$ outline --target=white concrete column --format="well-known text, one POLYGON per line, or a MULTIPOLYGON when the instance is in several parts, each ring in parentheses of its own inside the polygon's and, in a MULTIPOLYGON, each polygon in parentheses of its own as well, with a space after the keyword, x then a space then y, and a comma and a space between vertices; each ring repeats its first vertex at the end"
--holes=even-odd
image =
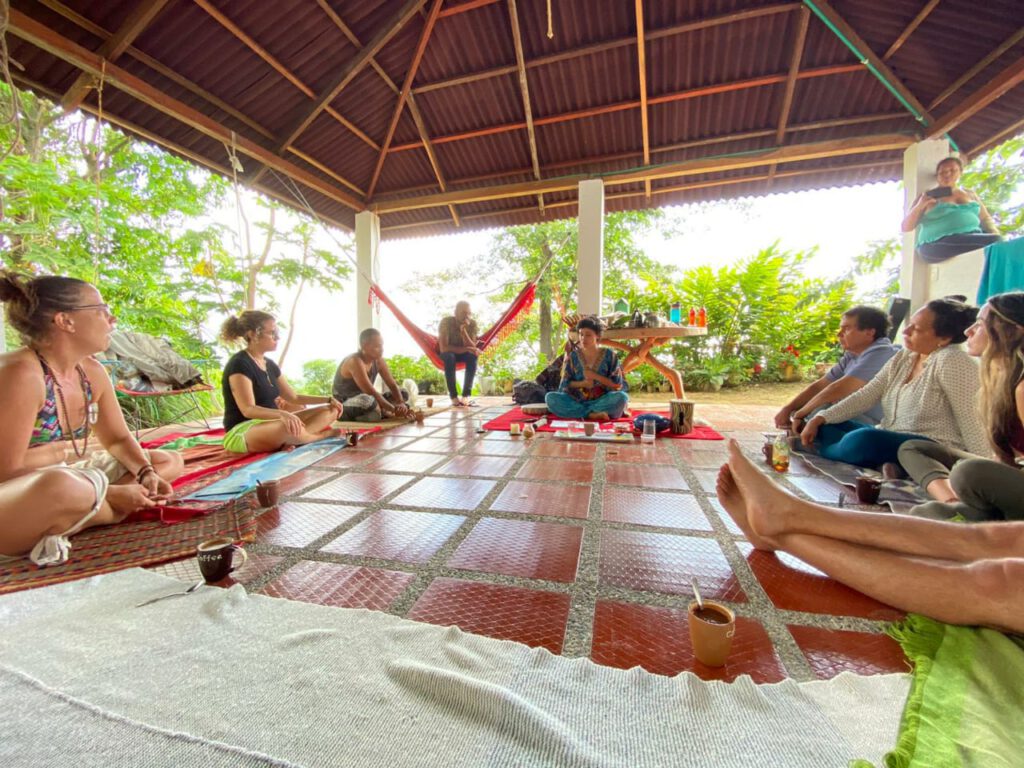
MULTIPOLYGON (((950 154, 948 141, 944 139, 918 141, 906 149, 904 155, 903 176, 905 196, 904 203, 904 216, 919 195, 935 185, 935 170, 937 163, 950 154)), ((915 255, 914 240, 914 232, 903 233, 902 248, 902 260, 900 278, 900 292, 902 296, 911 299, 911 311, 915 311, 928 301, 931 276, 929 265, 915 255)))
POLYGON ((377 284, 380 277, 379 255, 380 233, 380 220, 377 213, 370 211, 363 211, 355 215, 356 255, 358 267, 356 285, 357 333, 369 327, 380 328, 380 314, 374 306, 368 303, 370 283, 367 277, 377 284))
POLYGON ((577 257, 578 287, 577 305, 580 314, 601 315, 603 258, 604 192, 604 185, 602 179, 581 181, 578 186, 579 213, 578 218, 578 253, 577 257))

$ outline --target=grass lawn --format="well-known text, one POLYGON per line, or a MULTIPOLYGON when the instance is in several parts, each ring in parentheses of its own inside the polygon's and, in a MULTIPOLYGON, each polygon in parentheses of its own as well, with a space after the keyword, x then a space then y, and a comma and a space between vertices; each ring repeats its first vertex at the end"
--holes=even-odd
MULTIPOLYGON (((724 388, 718 392, 707 392, 687 391, 687 398, 699 403, 774 406, 781 407, 810 383, 809 382, 779 383, 749 385, 733 388, 724 388)), ((663 403, 672 396, 667 393, 641 393, 629 392, 631 402, 654 402, 663 403)))

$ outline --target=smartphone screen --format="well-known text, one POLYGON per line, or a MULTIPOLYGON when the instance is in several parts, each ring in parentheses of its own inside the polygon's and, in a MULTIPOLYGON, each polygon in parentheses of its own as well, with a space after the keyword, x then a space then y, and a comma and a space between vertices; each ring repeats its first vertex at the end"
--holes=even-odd
POLYGON ((944 186, 928 190, 925 194, 929 197, 937 199, 952 196, 952 187, 944 186))

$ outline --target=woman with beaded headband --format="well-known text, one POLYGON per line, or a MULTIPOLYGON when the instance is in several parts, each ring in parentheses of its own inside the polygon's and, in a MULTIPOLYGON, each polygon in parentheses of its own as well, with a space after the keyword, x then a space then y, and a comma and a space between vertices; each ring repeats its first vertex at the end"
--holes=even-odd
POLYGON ((968 353, 981 359, 981 413, 995 461, 926 441, 911 441, 900 447, 899 460, 907 471, 936 501, 914 507, 913 514, 945 520, 958 516, 970 521, 1024 519, 1024 475, 1017 463, 1018 457, 1024 456, 1024 291, 993 295, 981 309, 976 322, 966 331, 968 353))
POLYGON ((20 334, 25 346, 0 355, 0 403, 4 404, 6 440, 0 441, 0 557, 27 556, 40 565, 66 561, 70 547, 68 537, 84 528, 119 522, 131 512, 153 506, 171 495, 170 482, 183 472, 181 455, 170 451, 142 449, 126 425, 111 382, 103 366, 91 356, 106 349, 116 321, 96 288, 83 280, 59 276, 27 277, 5 270, 0 273, 0 300, 6 304, 8 324, 20 334), (89 450, 93 438, 104 450, 89 450))

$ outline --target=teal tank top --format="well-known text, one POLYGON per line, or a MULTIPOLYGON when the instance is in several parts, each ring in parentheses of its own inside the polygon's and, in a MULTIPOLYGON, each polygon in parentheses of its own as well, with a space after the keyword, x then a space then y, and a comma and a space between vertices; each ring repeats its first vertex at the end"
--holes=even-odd
POLYGON ((950 235, 959 234, 977 233, 982 231, 980 225, 980 204, 976 202, 957 204, 940 202, 921 217, 917 230, 916 242, 917 246, 933 242, 950 235))

